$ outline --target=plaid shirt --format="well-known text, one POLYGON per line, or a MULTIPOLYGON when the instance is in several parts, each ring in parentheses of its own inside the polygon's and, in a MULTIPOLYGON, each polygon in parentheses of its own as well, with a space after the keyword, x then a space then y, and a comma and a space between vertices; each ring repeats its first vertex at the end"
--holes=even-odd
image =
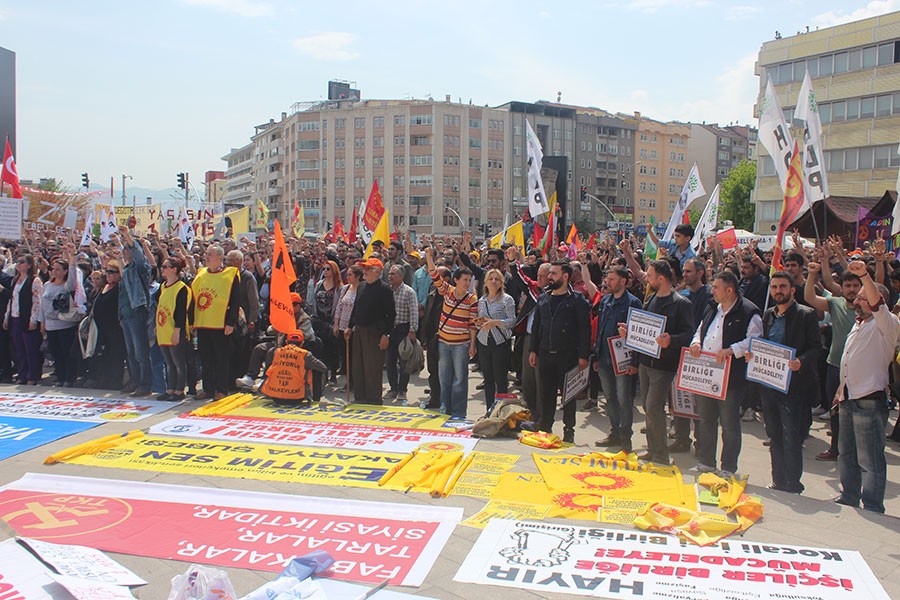
POLYGON ((413 289, 405 283, 401 283, 396 289, 392 288, 395 304, 396 315, 395 322, 395 326, 404 323, 408 323, 411 331, 417 331, 419 318, 418 311, 418 303, 416 295, 413 289))

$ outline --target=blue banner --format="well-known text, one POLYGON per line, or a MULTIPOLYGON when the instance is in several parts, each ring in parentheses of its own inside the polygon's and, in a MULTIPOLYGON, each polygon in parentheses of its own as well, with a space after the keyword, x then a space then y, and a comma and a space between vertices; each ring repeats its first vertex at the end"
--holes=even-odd
POLYGON ((99 425, 99 423, 68 421, 0 416, 0 460, 7 458, 79 432, 85 431, 99 425))

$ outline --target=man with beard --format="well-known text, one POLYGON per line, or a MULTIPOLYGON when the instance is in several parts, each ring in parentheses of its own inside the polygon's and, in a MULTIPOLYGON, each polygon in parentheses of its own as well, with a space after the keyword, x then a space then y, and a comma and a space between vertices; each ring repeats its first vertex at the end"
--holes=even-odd
MULTIPOLYGON (((777 271, 771 275, 769 291, 775 306, 768 308, 763 317, 763 339, 795 349, 795 358, 787 362, 792 373, 787 393, 761 386, 762 403, 766 432, 770 439, 770 452, 773 484, 768 485, 770 489, 799 494, 805 489, 800 481, 803 469, 802 460, 802 419, 807 397, 813 392, 812 387, 815 383, 814 371, 821 346, 817 315, 812 308, 798 304, 794 299, 793 280, 786 271, 777 271)), ((753 359, 749 351, 746 355, 748 364, 753 359)))
MULTIPOLYGON (((689 344, 695 330, 690 301, 674 291, 674 275, 671 264, 664 260, 650 261, 646 276, 646 280, 652 294, 644 306, 643 310, 667 317, 664 332, 655 339, 661 349, 659 359, 635 351, 633 360, 639 367, 640 392, 646 417, 648 451, 639 458, 642 460, 664 465, 670 465, 668 449, 666 441, 666 407, 670 389, 680 361, 681 349, 689 344)), ((626 333, 626 323, 619 323, 619 333, 624 337, 626 333)))
POLYGON ((849 263, 848 270, 862 280, 862 289, 855 301, 857 319, 850 332, 841 358, 840 375, 837 398, 841 423, 838 462, 841 484, 841 494, 835 499, 836 503, 857 507, 861 499, 864 510, 883 513, 886 481, 885 428, 888 416, 888 398, 885 391, 889 384, 889 366, 893 359, 900 331, 900 320, 886 308, 889 294, 885 287, 874 282, 864 262, 855 260, 849 263))
MULTIPOLYGON (((821 265, 815 261, 808 264, 809 276, 805 281, 804 297, 808 305, 814 308, 820 313, 829 312, 832 323, 832 338, 826 361, 826 380, 825 387, 826 401, 830 404, 837 393, 840 370, 840 359, 843 353, 847 337, 855 321, 856 314, 855 301, 862 286, 860 278, 852 272, 846 271, 841 278, 841 287, 842 297, 821 297, 816 294, 815 286, 818 275, 821 271, 821 265)), ((825 461, 836 461, 838 456, 839 418, 835 412, 831 414, 831 427, 832 435, 829 449, 816 455, 816 460, 825 461)))
MULTIPOLYGON (((588 367, 591 334, 589 306, 583 295, 572 291, 569 285, 572 269, 567 261, 558 261, 551 265, 549 275, 549 294, 542 295, 537 302, 530 343, 529 364, 531 368, 539 368, 541 386, 539 399, 541 404, 540 430, 551 434, 555 415, 557 394, 564 386, 566 373, 577 365, 582 370, 588 367)), ((574 433, 576 406, 573 398, 563 407, 564 437, 565 442, 574 443, 574 433)))

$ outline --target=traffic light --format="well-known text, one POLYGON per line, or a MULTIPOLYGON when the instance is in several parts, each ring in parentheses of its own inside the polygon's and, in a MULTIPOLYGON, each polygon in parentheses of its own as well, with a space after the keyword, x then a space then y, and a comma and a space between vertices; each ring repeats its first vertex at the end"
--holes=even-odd
POLYGON ((187 184, 186 179, 186 173, 182 172, 177 174, 177 182, 178 188, 183 190, 186 189, 187 184))
POLYGON ((485 224, 484 222, 484 227, 485 239, 489 239, 491 236, 492 227, 490 223, 486 222, 485 224))
POLYGON ((88 189, 89 187, 90 182, 88 173, 83 173, 81 174, 82 178, 82 184, 85 189, 88 189))
POLYGON ((582 203, 586 201, 587 197, 587 187, 585 186, 581 186, 581 193, 580 198, 582 203))

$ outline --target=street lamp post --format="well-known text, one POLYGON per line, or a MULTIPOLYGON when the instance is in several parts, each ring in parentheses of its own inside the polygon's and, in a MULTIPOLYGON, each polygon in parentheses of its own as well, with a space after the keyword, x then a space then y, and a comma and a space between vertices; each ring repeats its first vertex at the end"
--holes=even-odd
POLYGON ((609 214, 613 222, 617 221, 616 217, 608 206, 597 197, 585 192, 585 196, 594 200, 604 208, 609 214))
MULTIPOLYGON (((122 174, 122 199, 123 207, 125 206, 127 201, 126 192, 126 179, 130 179, 134 180, 132 176, 122 174)), ((134 204, 133 207, 134 209, 134 204)))
MULTIPOLYGON (((623 221, 627 221, 629 214, 629 203, 626 195, 626 197, 624 204, 624 217, 623 221)), ((632 163, 626 168, 623 164, 623 169, 626 175, 628 171, 643 163, 639 160, 632 163)), ((633 214, 631 220, 633 223, 633 214)))
POLYGON ((466 228, 462 218, 457 211, 450 207, 451 206, 446 206, 445 208, 456 216, 459 221, 461 229, 461 234, 464 233, 466 228))

